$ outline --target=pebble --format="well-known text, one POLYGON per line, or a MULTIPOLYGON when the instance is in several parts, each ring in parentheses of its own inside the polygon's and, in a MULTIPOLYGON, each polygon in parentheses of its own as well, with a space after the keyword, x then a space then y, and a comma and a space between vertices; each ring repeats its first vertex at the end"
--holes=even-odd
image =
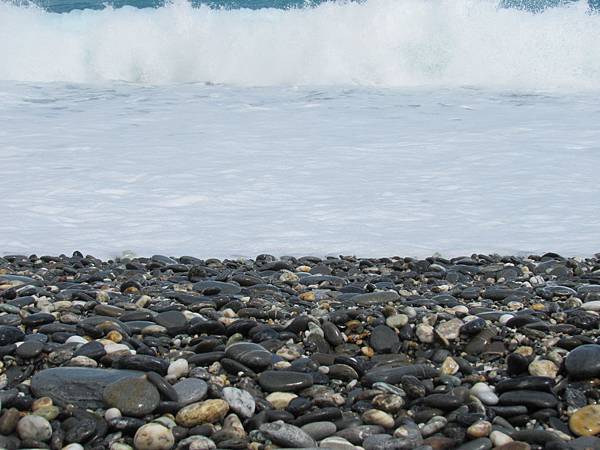
POLYGON ((205 423, 214 423, 223 419, 229 410, 229 406, 226 401, 219 399, 213 399, 202 402, 193 403, 184 407, 177 412, 176 420, 178 424, 187 427, 191 427, 205 423))
POLYGON ((173 388, 177 396, 178 402, 184 405, 197 402, 204 399, 208 390, 208 386, 206 382, 200 379, 194 378, 186 378, 173 385, 173 388))
POLYGON ((156 387, 144 378, 126 378, 107 385, 103 393, 103 399, 107 407, 116 408, 123 414, 127 416, 141 417, 151 413, 157 408, 160 401, 160 396, 156 387))
POLYGON ((264 424, 260 426, 260 431, 277 445, 286 448, 312 448, 317 447, 316 441, 307 433, 300 428, 282 421, 275 421, 275 422, 264 424))
POLYGON ((172 362, 169 366, 167 372, 168 376, 174 379, 178 379, 188 374, 189 368, 188 360, 180 358, 172 362))
POLYGON ((268 392, 276 392, 280 391, 287 392, 295 392, 311 386, 313 383, 313 378, 308 374, 304 373, 280 370, 282 371, 266 371, 261 373, 258 378, 259 383, 264 390, 268 392))
POLYGON ((48 420, 37 415, 27 415, 19 420, 16 427, 19 436, 22 440, 39 441, 44 442, 50 439, 52 435, 52 428, 48 420))
POLYGON ((480 438, 489 436, 492 430, 492 424, 488 421, 479 421, 469 426, 467 430, 467 434, 471 437, 476 438, 480 438))
POLYGON ((495 430, 490 433, 489 437, 492 442, 494 447, 499 447, 510 443, 514 441, 513 440, 512 438, 506 434, 500 431, 496 430, 495 430))
POLYGON ((314 440, 319 441, 328 437, 332 435, 337 431, 337 427, 334 423, 327 421, 322 421, 320 422, 313 422, 302 426, 301 429, 314 439, 314 440))
POLYGON ((588 405, 578 410, 573 414, 571 416, 569 420, 569 427, 573 433, 579 436, 593 436, 600 433, 600 405, 588 405))
POLYGON ((139 428, 136 432, 134 438, 134 445, 136 450, 168 450, 174 447, 175 441, 172 431, 168 428, 157 423, 148 423, 139 428))
POLYGON ((223 390, 223 398, 229 404, 230 409, 244 418, 248 418, 252 417, 255 411, 256 403, 252 395, 248 391, 232 387, 225 387, 223 390))
POLYGON ((270 402, 272 406, 276 409, 285 409, 293 399, 299 397, 295 394, 287 392, 273 392, 266 397, 266 400, 270 402))
POLYGON ((488 405, 494 405, 498 404, 499 400, 498 396, 496 395, 488 384, 480 382, 478 382, 471 388, 470 392, 485 404, 488 405))
POLYGON ((388 429, 393 427, 395 422, 393 417, 389 414, 383 411, 376 409, 369 409, 363 413, 362 418, 364 423, 374 425, 378 425, 388 429))
POLYGON ((582 345, 569 352, 569 353, 565 361, 565 368, 571 378, 578 380, 579 379, 587 379, 600 377, 600 345, 594 344, 588 344, 586 345, 582 345))
POLYGON ((539 376, 552 378, 556 378, 559 370, 555 363, 549 360, 538 359, 534 361, 530 364, 528 368, 529 372, 532 376, 539 376))

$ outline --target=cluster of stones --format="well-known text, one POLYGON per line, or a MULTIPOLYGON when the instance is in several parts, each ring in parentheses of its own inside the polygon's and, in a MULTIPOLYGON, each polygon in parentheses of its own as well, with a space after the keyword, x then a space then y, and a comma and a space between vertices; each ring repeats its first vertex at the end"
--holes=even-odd
POLYGON ((77 252, 70 257, 4 256, 0 261, 0 448, 103 449, 119 450, 321 448, 352 450, 600 449, 600 342, 600 259, 567 259, 555 254, 524 257, 475 255, 450 260, 439 257, 420 259, 394 257, 377 259, 258 256, 254 261, 160 257, 103 261, 77 252))

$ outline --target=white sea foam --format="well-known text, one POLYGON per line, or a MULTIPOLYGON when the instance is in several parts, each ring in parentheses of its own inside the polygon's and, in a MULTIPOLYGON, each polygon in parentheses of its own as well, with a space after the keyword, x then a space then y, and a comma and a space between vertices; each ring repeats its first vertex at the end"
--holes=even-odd
POLYGON ((494 0, 369 0, 363 3, 326 3, 317 7, 300 9, 218 10, 207 7, 193 8, 184 1, 155 9, 130 8, 76 11, 61 14, 0 3, 0 80, 99 82, 111 80, 156 84, 179 82, 203 82, 258 86, 289 85, 442 86, 496 86, 513 88, 596 87, 600 82, 600 14, 590 14, 584 1, 534 14, 523 10, 500 8, 494 0))

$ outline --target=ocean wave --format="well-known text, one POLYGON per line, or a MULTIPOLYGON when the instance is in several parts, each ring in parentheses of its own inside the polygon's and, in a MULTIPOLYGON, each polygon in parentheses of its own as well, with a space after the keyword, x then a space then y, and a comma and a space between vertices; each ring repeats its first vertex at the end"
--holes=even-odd
POLYGON ((51 13, 39 8, 0 3, 0 80, 94 83, 112 80, 151 84, 196 82, 252 86, 297 85, 417 86, 488 86, 516 88, 548 88, 557 87, 594 88, 600 85, 600 15, 591 12, 585 0, 534 13, 526 10, 502 8, 497 0, 368 0, 364 2, 328 2, 312 7, 284 9, 216 9, 205 6, 193 7, 182 0, 159 8, 131 8, 73 11, 63 14, 51 13))

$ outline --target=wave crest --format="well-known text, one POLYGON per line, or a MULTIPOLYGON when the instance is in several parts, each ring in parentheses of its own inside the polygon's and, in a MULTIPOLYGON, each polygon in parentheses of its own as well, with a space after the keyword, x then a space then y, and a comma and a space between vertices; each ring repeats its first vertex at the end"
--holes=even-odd
POLYGON ((536 14, 521 10, 500 8, 497 1, 487 0, 369 0, 363 3, 331 2, 303 9, 222 10, 205 7, 193 8, 188 3, 180 2, 159 8, 136 9, 132 8, 74 11, 64 14, 50 13, 40 9, 0 4, 0 79, 43 82, 59 81, 92 83, 113 80, 151 84, 197 82, 263 86, 280 85, 460 86, 537 87, 597 87, 600 78, 600 14, 590 14, 586 1, 582 1, 536 14))

